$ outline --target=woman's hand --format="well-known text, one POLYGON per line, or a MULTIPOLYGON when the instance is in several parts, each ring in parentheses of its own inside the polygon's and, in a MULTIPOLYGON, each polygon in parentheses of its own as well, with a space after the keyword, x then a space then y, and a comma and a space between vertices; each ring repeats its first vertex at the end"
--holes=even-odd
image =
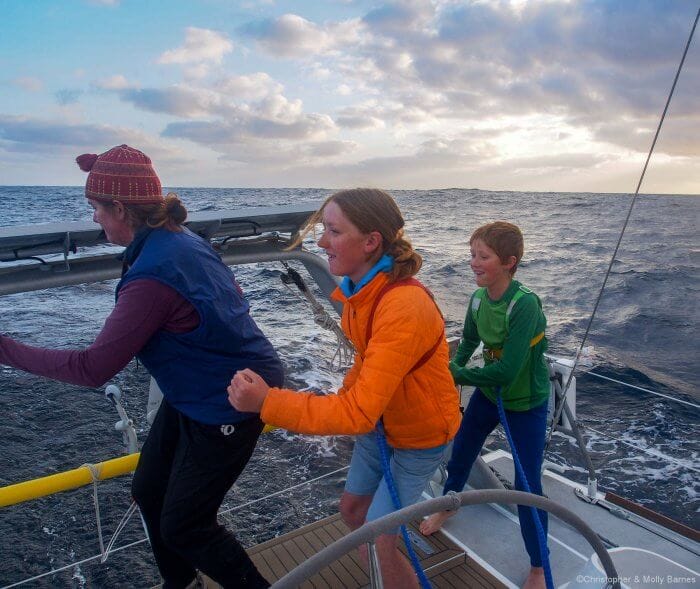
POLYGON ((269 391, 269 388, 265 381, 256 373, 249 369, 244 369, 236 372, 230 384, 227 388, 229 402, 236 410, 244 412, 254 412, 258 413, 262 410, 263 403, 269 391))

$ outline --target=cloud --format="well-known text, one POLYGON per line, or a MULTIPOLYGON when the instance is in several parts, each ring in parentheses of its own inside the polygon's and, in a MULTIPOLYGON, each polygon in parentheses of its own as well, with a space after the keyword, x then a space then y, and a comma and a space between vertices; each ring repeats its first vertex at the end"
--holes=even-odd
POLYGON ((264 168, 274 173, 284 170, 286 175, 289 171, 294 172, 305 169, 315 169, 315 165, 329 166, 334 161, 354 151, 359 147, 356 143, 349 141, 334 141, 308 142, 298 145, 292 145, 282 142, 274 142, 274 150, 268 142, 262 142, 253 140, 243 144, 229 145, 220 158, 222 162, 235 162, 264 168))
POLYGON ((17 87, 29 92, 40 92, 44 86, 43 82, 40 78, 27 76, 11 79, 11 83, 17 87))
POLYGON ((340 110, 337 115, 336 120, 339 126, 352 129, 372 129, 390 127, 398 127, 403 125, 416 126, 435 120, 432 110, 428 105, 424 95, 417 94, 400 97, 398 101, 373 99, 340 110))
POLYGON ((105 125, 81 124, 68 124, 30 117, 0 115, 0 138, 9 143, 5 145, 10 149, 28 151, 38 146, 50 147, 61 146, 68 146, 73 147, 94 145, 96 141, 113 145, 122 142, 125 136, 131 134, 127 130, 105 125))
POLYGON ((274 94, 278 94, 282 92, 283 86, 277 82, 266 73, 262 72, 258 72, 247 75, 232 75, 221 78, 214 83, 213 88, 219 92, 236 99, 243 100, 250 100, 259 99, 274 94))
MULTIPOLYGON (((641 119, 626 118, 616 121, 611 121, 603 125, 593 126, 593 135, 596 140, 621 146, 633 152, 646 153, 650 149, 656 129, 657 122, 645 118, 641 119)), ((667 120, 664 124, 655 147, 655 153, 664 153, 668 155, 685 157, 700 156, 700 143, 697 130, 700 126, 700 115, 678 117, 667 120)))
POLYGON ((120 92, 121 99, 132 104, 141 109, 157 113, 163 113, 187 118, 207 116, 222 109, 221 97, 216 93, 199 88, 193 88, 186 86, 174 86, 166 88, 132 88, 120 92))
POLYGON ((359 18, 320 26, 296 14, 286 14, 276 18, 271 18, 249 23, 239 29, 242 34, 255 40, 263 50, 277 57, 290 58, 303 58, 325 53, 336 48, 346 48, 358 42, 362 34, 363 26, 359 18))
POLYGON ((267 19, 252 23, 242 28, 242 32, 251 37, 255 38, 261 47, 273 55, 284 57, 303 57, 322 52, 329 46, 331 40, 325 32, 314 24, 298 15, 286 14, 276 19, 267 19))
POLYGON ((182 47, 166 51, 158 58, 157 63, 166 64, 187 64, 205 62, 221 63, 225 54, 230 53, 233 48, 232 42, 223 34, 212 30, 193 27, 188 27, 185 32, 185 41, 182 47))
POLYGON ((240 117, 236 120, 202 121, 194 121, 170 123, 162 133, 163 137, 188 139, 206 146, 217 145, 228 145, 247 142, 252 139, 283 140, 302 142, 315 140, 323 138, 336 127, 327 115, 307 114, 294 120, 286 121, 272 120, 253 115, 240 117))
POLYGON ((399 2, 389 2, 370 11, 362 20, 375 32, 404 35, 407 30, 416 30, 431 26, 436 12, 435 5, 429 0, 403 0, 399 2))
POLYGON ((272 120, 282 123, 290 123, 299 119, 303 114, 303 110, 302 103, 299 99, 291 101, 282 95, 275 95, 267 96, 256 105, 256 110, 261 118, 272 120))
POLYGON ((523 169, 539 169, 545 171, 553 169, 563 169, 563 170, 575 168, 580 169, 585 169, 594 167, 604 162, 608 159, 604 155, 589 153, 563 153, 565 154, 543 155, 508 159, 503 163, 515 171, 523 169))
MULTIPOLYGON (((167 125, 163 137, 187 139, 238 160, 246 157, 245 146, 262 161, 284 161, 291 143, 301 157, 346 157, 361 151, 358 145, 348 150, 338 132, 364 133, 384 129, 404 154, 388 157, 369 157, 347 165, 365 173, 390 174, 391 164, 416 170, 455 170, 477 164, 499 170, 508 161, 513 170, 533 170, 537 160, 524 155, 527 146, 542 153, 541 170, 590 169, 618 157, 620 150, 640 150, 658 116, 658 105, 665 98, 659 93, 676 61, 673 37, 681 38, 683 26, 678 8, 663 12, 664 25, 653 33, 660 49, 648 63, 649 48, 638 48, 638 40, 656 7, 651 1, 639 4, 644 17, 627 20, 612 3, 530 2, 524 4, 413 0, 380 4, 362 18, 320 23, 292 14, 256 21, 238 30, 274 57, 307 63, 304 73, 327 84, 323 91, 342 96, 347 105, 334 112, 305 113, 302 101, 283 96, 283 86, 264 72, 221 77, 208 84, 182 84, 166 89, 132 89, 121 96, 141 108, 187 119, 167 125), (306 141, 317 146, 307 150, 306 141)), ((676 154, 700 144, 689 132, 658 148, 676 154)), ((688 99, 677 107, 688 117, 697 107, 688 99)))
POLYGON ((329 116, 303 112, 303 106, 300 100, 288 100, 284 95, 271 93, 280 88, 268 78, 262 76, 256 84, 254 79, 224 79, 215 84, 215 89, 178 85, 163 89, 151 88, 129 89, 119 92, 121 99, 147 111, 172 115, 187 119, 220 118, 223 125, 232 125, 238 128, 246 127, 251 134, 262 136, 269 133, 277 138, 289 133, 293 137, 306 137, 305 132, 296 133, 310 127, 331 129, 336 127, 329 116), (251 96, 263 96, 260 100, 246 102, 237 100, 240 94, 247 94, 251 96))
POLYGON ((362 130, 371 129, 382 128, 386 125, 383 120, 377 117, 357 111, 354 109, 347 109, 337 116, 335 120, 339 127, 351 129, 358 129, 362 130))
POLYGON ((258 72, 250 75, 228 76, 217 79, 208 86, 180 84, 164 88, 128 88, 116 91, 121 99, 143 110, 175 116, 187 120, 168 124, 163 132, 163 136, 189 139, 197 143, 217 145, 234 144, 255 138, 264 140, 313 141, 323 139, 338 129, 329 114, 305 113, 302 101, 298 99, 290 100, 281 94, 282 86, 265 73, 258 72))
POLYGON ((209 63, 198 63, 196 64, 189 65, 183 68, 183 74, 185 79, 189 81, 193 81, 200 80, 208 76, 212 69, 209 63))
POLYGON ((99 89, 108 90, 123 90, 132 87, 133 85, 129 83, 127 79, 121 74, 117 74, 106 78, 101 79, 94 83, 94 86, 99 89))
MULTIPOLYGON (((370 130, 370 117, 381 121, 389 129, 417 130, 426 125, 449 121, 469 121, 544 115, 618 148, 632 148, 628 133, 616 137, 604 129, 616 127, 616 121, 633 119, 643 128, 652 127, 657 121, 689 29, 692 10, 689 2, 669 4, 663 10, 652 0, 638 2, 633 17, 612 0, 592 3, 582 2, 432 2, 425 0, 386 3, 368 12, 362 20, 362 36, 340 56, 327 56, 325 68, 338 72, 344 86, 353 88, 360 101, 335 117, 341 127, 370 130), (366 106, 367 95, 377 96, 375 105, 366 106)), ((684 99, 675 99, 675 116, 691 116, 698 111, 694 96, 700 95, 700 65, 689 60, 684 71, 684 99)))
MULTIPOLYGON (((2 151, 8 152, 32 154, 46 153, 53 159, 60 153, 72 158, 81 152, 98 153, 119 144, 128 144, 143 150, 162 165, 173 164, 177 165, 192 160, 179 150, 165 144, 161 140, 139 130, 119 126, 100 124, 68 124, 61 121, 23 116, 0 115, 0 147, 2 151)), ((45 160, 39 158, 35 160, 40 166, 45 160)))
POLYGON ((80 97, 84 92, 81 90, 61 89, 55 93, 56 100, 58 104, 63 106, 73 104, 77 102, 80 97))
POLYGON ((344 155, 346 155, 357 150, 359 146, 356 142, 350 141, 336 141, 331 141, 312 143, 308 144, 307 149, 307 153, 312 156, 326 158, 344 155))
MULTIPOLYGON (((162 74, 180 78, 145 88, 124 75, 106 72, 85 91, 65 89, 48 96, 67 106, 79 100, 86 111, 92 94, 106 102, 116 97, 136 110, 132 125, 166 119, 159 138, 144 136, 144 141, 187 146, 197 155, 215 153, 227 162, 241 162, 264 179, 280 178, 272 173, 276 165, 285 169, 287 179, 294 167, 330 181, 354 184, 353 178, 386 185, 460 184, 475 185, 482 176, 493 187, 510 176, 529 188, 579 173, 576 182, 603 169, 607 177, 619 177, 623 161, 642 159, 650 144, 697 7, 687 0, 662 5, 654 0, 638 0, 632 13, 620 9, 618 0, 545 0, 484 2, 480 0, 380 0, 360 14, 362 2, 341 7, 355 17, 323 21, 312 14, 333 15, 332 10, 288 14, 229 26, 228 32, 192 27, 185 29, 182 42, 159 55, 157 63, 181 66, 162 74), (229 58, 235 43, 240 59, 229 58)), ((700 93, 700 67, 697 42, 691 49, 656 150, 677 171, 700 153, 697 98, 700 93)), ((104 132, 110 143, 139 139, 135 131, 106 126, 19 119, 3 116, 0 149, 44 149, 104 132)), ((12 80, 10 84, 32 92, 44 88, 40 79, 25 77, 12 80)), ((269 14, 270 9, 251 2, 244 13, 269 14)), ((55 111, 81 117, 84 111, 47 105, 55 111)), ((129 111, 121 105, 114 117, 129 111)))
POLYGON ((379 185, 390 188, 445 186, 445 182, 450 182, 452 186, 463 184, 456 178, 456 174, 466 177, 481 169, 483 164, 481 156, 466 140, 453 140, 451 141, 427 141, 401 155, 367 157, 356 162, 340 161, 334 163, 309 161, 302 162, 303 168, 294 168, 298 176, 309 175, 317 179, 317 185, 344 186, 371 185, 379 185))

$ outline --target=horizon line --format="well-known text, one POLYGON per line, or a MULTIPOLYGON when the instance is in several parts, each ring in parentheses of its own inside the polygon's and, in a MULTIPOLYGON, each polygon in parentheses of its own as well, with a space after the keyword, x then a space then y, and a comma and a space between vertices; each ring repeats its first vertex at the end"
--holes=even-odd
MULTIPOLYGON (((597 194, 624 195, 634 195, 634 192, 625 192, 613 191, 599 192, 587 190, 576 191, 568 190, 534 190, 512 189, 500 189, 452 187, 432 188, 380 188, 389 192, 406 192, 410 191, 419 192, 444 191, 456 190, 472 192, 509 192, 549 194, 597 194)), ((346 189, 350 187, 288 186, 267 187, 249 186, 170 186, 171 191, 179 189, 246 190, 313 190, 336 191, 346 189)), ((20 184, 0 184, 0 188, 84 188, 84 185, 20 184)), ((639 192, 638 196, 700 196, 700 193, 658 192, 639 192)))

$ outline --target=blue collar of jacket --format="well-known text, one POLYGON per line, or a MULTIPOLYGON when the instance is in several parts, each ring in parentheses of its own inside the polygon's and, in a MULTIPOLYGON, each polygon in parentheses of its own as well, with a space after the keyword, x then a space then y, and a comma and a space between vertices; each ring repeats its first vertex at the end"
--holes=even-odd
POLYGON ((348 276, 343 277, 340 285, 340 289, 347 298, 357 293, 361 288, 367 284, 380 272, 388 272, 392 270, 394 263, 394 258, 388 254, 384 254, 370 270, 359 280, 357 284, 353 283, 348 276))
POLYGON ((120 255, 119 258, 123 262, 122 277, 131 265, 132 266, 144 247, 145 241, 154 229, 147 226, 145 226, 137 230, 132 241, 120 255))

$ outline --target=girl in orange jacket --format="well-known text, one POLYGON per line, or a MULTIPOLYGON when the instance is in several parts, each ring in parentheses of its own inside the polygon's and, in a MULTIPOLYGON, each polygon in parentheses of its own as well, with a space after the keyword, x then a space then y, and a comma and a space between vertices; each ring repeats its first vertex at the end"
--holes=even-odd
MULTIPOLYGON (((441 313, 427 290, 413 278, 423 261, 403 235, 404 218, 390 194, 376 189, 352 189, 334 193, 308 222, 299 241, 320 221, 324 229, 318 245, 326 251, 331 273, 344 278, 331 297, 343 303, 342 328, 356 348, 354 362, 337 394, 322 396, 267 386, 263 379, 249 369, 237 372, 228 388, 230 403, 239 411, 260 412, 263 422, 301 433, 324 435, 348 434, 357 436, 344 493, 339 501, 343 521, 352 529, 394 511, 380 461, 378 444, 373 431, 381 419, 391 455, 390 466, 402 507, 415 503, 439 464, 448 443, 452 440, 460 424, 459 400, 448 367, 448 350, 441 313)), ((411 565, 399 552, 397 533, 380 536, 376 542, 385 587, 418 587, 411 565)))

